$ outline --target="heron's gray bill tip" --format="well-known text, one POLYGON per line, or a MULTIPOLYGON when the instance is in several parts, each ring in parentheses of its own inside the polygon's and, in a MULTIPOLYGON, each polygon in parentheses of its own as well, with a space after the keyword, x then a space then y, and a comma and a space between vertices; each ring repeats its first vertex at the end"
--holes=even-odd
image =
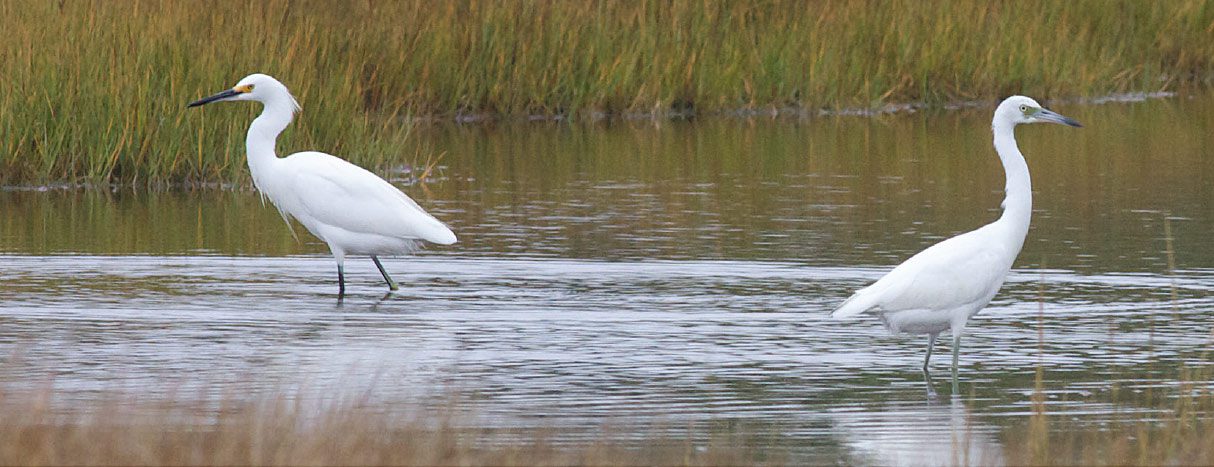
POLYGON ((1075 120, 1047 109, 1042 109, 1040 113, 1042 120, 1048 121, 1074 127, 1080 127, 1084 126, 1075 120))

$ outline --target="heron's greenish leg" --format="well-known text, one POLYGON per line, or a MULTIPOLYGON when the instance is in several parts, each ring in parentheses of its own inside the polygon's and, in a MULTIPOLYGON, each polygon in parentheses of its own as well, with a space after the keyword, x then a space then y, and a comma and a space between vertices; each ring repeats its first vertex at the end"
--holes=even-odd
POLYGON ((953 394, 955 395, 959 392, 958 375, 958 360, 961 335, 956 335, 953 340, 952 351, 952 378, 953 394))
POLYGON ((376 255, 370 255, 373 261, 381 273, 388 285, 391 291, 395 291, 399 288, 396 282, 390 277, 388 273, 379 260, 376 255))
POLYGON ((938 333, 933 333, 929 335, 929 344, 927 349, 927 353, 924 362, 923 367, 923 371, 925 374, 929 373, 929 364, 930 360, 933 350, 934 344, 938 336, 938 333))

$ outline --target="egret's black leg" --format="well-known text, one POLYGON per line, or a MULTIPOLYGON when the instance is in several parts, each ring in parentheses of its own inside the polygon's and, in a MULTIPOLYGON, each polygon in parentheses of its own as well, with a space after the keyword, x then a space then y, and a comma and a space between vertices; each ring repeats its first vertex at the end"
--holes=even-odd
POLYGON ((344 296, 345 292, 344 275, 343 265, 338 263, 339 292, 339 298, 344 296))
POLYGON ((397 284, 389 275, 386 270, 382 265, 376 255, 370 255, 373 261, 383 276, 389 287, 391 291, 395 291, 399 288, 397 284))

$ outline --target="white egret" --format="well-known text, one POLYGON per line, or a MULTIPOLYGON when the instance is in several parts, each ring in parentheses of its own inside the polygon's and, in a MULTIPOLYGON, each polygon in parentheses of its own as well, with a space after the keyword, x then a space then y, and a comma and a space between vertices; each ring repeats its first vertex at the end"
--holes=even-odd
POLYGON ((275 152, 276 137, 288 126, 300 106, 282 83, 267 74, 252 74, 242 79, 232 88, 188 104, 194 107, 217 101, 256 101, 263 104, 263 111, 250 125, 246 140, 248 164, 255 186, 262 196, 269 199, 288 223, 292 217, 328 245, 337 264, 340 296, 345 296, 344 259, 347 254, 365 254, 371 257, 391 290, 399 289, 381 263, 377 255, 405 254, 415 249, 421 240, 444 245, 456 243, 456 236, 449 228, 426 212, 408 196, 385 180, 362 168, 337 157, 319 152, 299 152, 280 159, 275 152))
POLYGON ((953 338, 952 353, 952 372, 954 393, 957 387, 957 370, 960 339, 969 318, 985 307, 999 290, 1023 245, 1030 223, 1032 199, 1029 169, 1014 139, 1014 126, 1025 123, 1048 122, 1080 127, 1078 122, 1043 108, 1033 98, 1013 96, 1004 100, 995 111, 992 123, 994 145, 1006 174, 1006 196, 1002 204, 1003 211, 999 219, 976 230, 947 239, 920 252, 896 267, 876 282, 856 292, 830 314, 837 318, 850 317, 872 310, 891 333, 928 334, 929 340, 923 371, 927 374, 933 346, 940 332, 950 330, 953 338))

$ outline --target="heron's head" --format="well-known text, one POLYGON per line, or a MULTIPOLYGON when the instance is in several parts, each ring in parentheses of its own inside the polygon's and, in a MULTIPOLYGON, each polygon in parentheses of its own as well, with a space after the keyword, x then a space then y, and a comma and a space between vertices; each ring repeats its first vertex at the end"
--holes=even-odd
POLYGON ((268 106, 273 105, 284 105, 289 106, 291 111, 299 111, 298 103, 283 84, 274 78, 268 75, 257 73, 244 77, 233 87, 208 97, 190 103, 187 107, 194 107, 204 105, 212 102, 227 101, 258 101, 268 106))
POLYGON ((1004 123, 1012 125, 1043 122, 1062 124, 1074 127, 1083 126, 1074 120, 1044 108, 1038 102, 1031 98, 1023 96, 1013 96, 1004 100, 995 111, 994 124, 1004 123))

